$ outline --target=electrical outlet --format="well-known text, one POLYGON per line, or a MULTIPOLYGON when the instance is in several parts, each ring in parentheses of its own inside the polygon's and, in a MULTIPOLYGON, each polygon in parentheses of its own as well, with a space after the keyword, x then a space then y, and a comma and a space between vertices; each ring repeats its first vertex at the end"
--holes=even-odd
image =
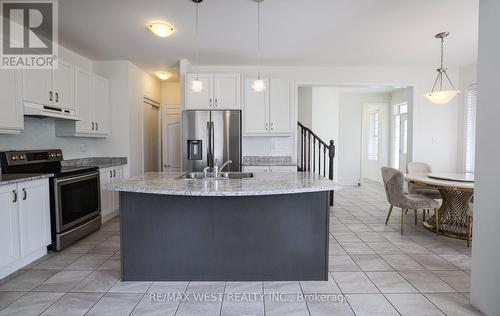
POLYGON ((83 143, 80 147, 81 152, 85 152, 87 149, 86 145, 84 144, 83 143))

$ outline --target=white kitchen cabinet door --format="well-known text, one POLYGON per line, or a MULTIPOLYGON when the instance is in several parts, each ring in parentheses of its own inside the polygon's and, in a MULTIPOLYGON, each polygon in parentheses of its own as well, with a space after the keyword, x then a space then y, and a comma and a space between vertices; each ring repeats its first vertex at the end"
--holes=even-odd
POLYGON ((93 120, 92 93, 92 82, 91 73, 85 70, 80 68, 76 68, 75 81, 75 97, 77 116, 81 117, 81 121, 76 121, 76 133, 93 133, 95 129, 95 123, 93 120))
POLYGON ((42 179, 18 184, 19 215, 20 241, 21 256, 25 256, 50 244, 51 240, 50 213, 49 194, 48 179, 42 179))
POLYGON ((240 74, 213 74, 213 90, 214 88, 213 99, 214 97, 213 104, 214 109, 235 109, 237 110, 241 108, 240 103, 240 74))
POLYGON ((74 102, 74 87, 75 67, 72 65, 63 61, 59 60, 58 64, 58 68, 53 70, 53 94, 54 92, 53 101, 55 106, 61 107, 74 110, 76 109, 74 102))
POLYGON ((197 74, 193 73, 189 73, 186 77, 186 92, 185 109, 212 109, 214 100, 213 99, 213 75, 204 73, 197 74), (203 86, 202 91, 198 92, 193 91, 192 88, 191 82, 197 78, 202 82, 203 86))
POLYGON ((244 93, 243 118, 244 134, 265 134, 269 133, 269 91, 267 87, 269 87, 269 80, 264 79, 266 89, 260 92, 256 92, 252 89, 252 85, 255 79, 245 79, 244 84, 244 93))
POLYGON ((18 133, 24 129, 23 105, 22 100, 22 72, 15 70, 5 70, 1 69, 0 74, 0 133, 18 133))
MULTIPOLYGON (((112 181, 115 182, 121 181, 123 178, 123 167, 117 167, 113 168, 113 176, 112 181)), ((119 192, 115 191, 112 191, 113 208, 113 212, 118 211, 119 209, 120 204, 119 201, 119 192)))
POLYGON ((52 74, 52 70, 48 69, 38 69, 34 70, 23 70, 23 101, 30 102, 39 104, 52 106, 54 98, 54 91, 52 90, 53 82, 52 74))
POLYGON ((109 118, 110 109, 109 88, 109 84, 108 79, 99 76, 94 74, 93 77, 93 99, 94 117, 95 127, 94 134, 100 134, 105 135, 109 134, 109 125, 110 116, 109 118))
POLYGON ((292 97, 292 86, 290 81, 286 80, 271 80, 269 88, 270 99, 269 126, 270 133, 292 133, 292 116, 293 112, 292 97))
POLYGON ((17 185, 6 185, 4 186, 0 186, 0 240, 2 241, 2 245, 0 248, 0 268, 9 264, 20 257, 19 238, 19 226, 17 185))
POLYGON ((106 189, 105 185, 110 184, 112 172, 110 167, 105 169, 100 169, 100 188, 101 210, 101 215, 103 219, 107 216, 113 212, 112 199, 112 192, 106 189))

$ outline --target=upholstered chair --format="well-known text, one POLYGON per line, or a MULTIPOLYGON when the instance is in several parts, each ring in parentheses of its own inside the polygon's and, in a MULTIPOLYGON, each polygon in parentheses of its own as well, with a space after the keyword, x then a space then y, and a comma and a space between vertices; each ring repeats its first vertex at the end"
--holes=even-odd
POLYGON ((387 198, 390 205, 390 207, 385 224, 387 225, 394 206, 395 207, 401 208, 401 234, 403 234, 404 224, 406 221, 406 215, 409 209, 413 209, 415 217, 415 226, 417 223, 417 210, 421 209, 425 211, 427 209, 434 209, 436 218, 436 232, 439 232, 439 216, 438 209, 439 203, 433 199, 420 194, 404 194, 404 176, 402 172, 397 169, 382 166, 381 171, 387 198))
POLYGON ((466 239, 467 245, 468 248, 470 245, 470 241, 472 236, 473 218, 473 201, 469 202, 469 207, 467 211, 467 232, 466 236, 467 240, 466 239))
MULTIPOLYGON (((440 199, 442 198, 439 190, 419 185, 412 183, 408 183, 408 190, 410 194, 421 194, 433 199, 440 199)), ((407 173, 411 175, 427 175, 432 173, 432 169, 430 165, 420 162, 408 162, 406 168, 407 173)))

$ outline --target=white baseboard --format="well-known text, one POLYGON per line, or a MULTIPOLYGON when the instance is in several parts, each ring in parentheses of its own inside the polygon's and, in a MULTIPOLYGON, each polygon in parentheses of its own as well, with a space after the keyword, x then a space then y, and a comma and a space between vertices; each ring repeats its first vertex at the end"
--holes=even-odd
POLYGON ((115 210, 114 212, 104 215, 100 214, 102 215, 102 219, 101 223, 103 224, 108 221, 117 216, 118 216, 119 212, 119 210, 115 210))
POLYGON ((1 279, 22 268, 33 262, 38 259, 47 254, 47 248, 46 246, 36 250, 30 254, 15 261, 6 266, 2 267, 0 267, 0 279, 1 279))

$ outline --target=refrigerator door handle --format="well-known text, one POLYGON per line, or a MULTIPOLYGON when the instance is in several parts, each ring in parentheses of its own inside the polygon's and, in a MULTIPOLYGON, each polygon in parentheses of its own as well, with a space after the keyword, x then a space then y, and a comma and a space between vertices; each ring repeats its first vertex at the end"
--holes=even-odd
POLYGON ((212 121, 210 121, 210 124, 211 128, 209 138, 210 136, 211 150, 211 166, 213 169, 214 165, 214 161, 215 149, 214 150, 215 145, 215 141, 214 122, 212 121))
POLYGON ((211 167, 212 154, 211 148, 212 150, 212 146, 211 142, 212 140, 211 133, 211 122, 209 121, 207 121, 207 141, 208 139, 207 146, 207 166, 210 167, 211 167))

